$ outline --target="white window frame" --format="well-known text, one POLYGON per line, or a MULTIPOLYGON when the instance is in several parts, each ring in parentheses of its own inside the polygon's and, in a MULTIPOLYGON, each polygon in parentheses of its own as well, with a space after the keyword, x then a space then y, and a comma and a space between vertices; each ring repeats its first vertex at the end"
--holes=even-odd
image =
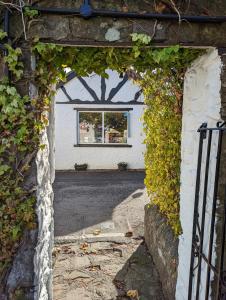
POLYGON ((97 110, 93 111, 92 109, 88 110, 84 110, 80 109, 82 110, 78 110, 77 115, 77 141, 78 145, 107 145, 115 145, 113 146, 122 145, 128 145, 128 139, 130 136, 130 123, 129 125, 130 119, 130 113, 129 109, 124 111, 116 110, 97 110), (125 143, 105 143, 104 120, 104 114, 107 113, 124 113, 126 112, 127 114, 127 134, 126 138, 127 142, 125 143), (80 140, 80 113, 85 113, 101 113, 102 115, 102 142, 100 143, 81 143, 80 140))

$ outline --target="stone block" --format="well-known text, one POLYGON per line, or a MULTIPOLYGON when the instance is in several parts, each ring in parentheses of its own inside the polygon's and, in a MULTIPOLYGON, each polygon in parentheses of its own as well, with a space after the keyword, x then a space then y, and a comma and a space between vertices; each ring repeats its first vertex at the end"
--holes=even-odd
POLYGON ((152 206, 146 205, 145 210, 145 240, 148 248, 153 258, 153 260, 159 273, 160 279, 163 284, 163 292, 166 300, 171 300, 175 299, 175 295, 177 278, 178 256, 178 238, 174 234, 171 228, 167 223, 166 218, 161 214, 156 206, 152 206))
POLYGON ((11 270, 7 279, 6 288, 8 292, 8 299, 15 299, 13 295, 18 290, 22 291, 25 296, 25 299, 31 299, 33 292, 34 269, 33 260, 34 254, 37 241, 37 230, 33 230, 31 231, 26 231, 22 240, 21 245, 15 257, 11 270))

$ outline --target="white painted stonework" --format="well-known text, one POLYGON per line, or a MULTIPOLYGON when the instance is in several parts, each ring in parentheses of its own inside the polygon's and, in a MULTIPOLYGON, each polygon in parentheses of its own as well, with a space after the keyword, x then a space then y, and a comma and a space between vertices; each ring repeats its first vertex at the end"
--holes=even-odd
MULTIPOLYGON (((182 300, 187 299, 187 295, 189 279, 190 257, 191 248, 192 230, 194 202, 196 174, 198 151, 199 135, 196 131, 203 122, 207 122, 209 127, 216 126, 216 122, 220 120, 220 114, 221 102, 220 95, 221 81, 220 77, 221 71, 221 61, 219 56, 217 50, 209 50, 208 53, 197 59, 186 73, 184 87, 184 95, 183 112, 182 129, 181 170, 180 218, 183 232, 179 240, 179 260, 178 277, 176 293, 176 300, 182 300)), ((215 157, 211 156, 210 164, 209 187, 207 201, 207 211, 210 211, 211 207, 210 203, 213 192, 213 181, 215 170, 215 157)), ((207 251, 207 243, 210 224, 210 219, 207 213, 206 221, 204 243, 204 250, 207 251)), ((200 299, 204 299, 203 291, 202 287, 206 276, 202 276, 201 284, 200 299)), ((213 148, 216 148, 217 140, 215 137, 213 148)), ((204 264, 202 268, 205 274, 204 264)), ((202 175, 202 179, 204 175, 204 169, 202 175)), ((206 143, 206 139, 204 145, 204 150, 206 143)), ((202 195, 199 196, 201 200, 202 195)))
POLYGON ((37 199, 36 206, 36 212, 38 220, 38 240, 35 253, 34 260, 34 264, 35 276, 34 280, 35 290, 34 300, 48 300, 52 299, 52 260, 53 238, 53 192, 52 188, 53 178, 51 178, 51 169, 49 159, 50 150, 49 146, 49 142, 52 138, 51 136, 47 136, 47 129, 45 129, 42 134, 41 139, 41 144, 45 144, 45 148, 38 151, 36 159, 37 171, 37 190, 36 195, 37 199))
MULTIPOLYGON (((56 135, 55 148, 56 170, 73 170, 75 163, 80 164, 87 163, 89 169, 116 169, 119 162, 127 162, 130 169, 144 169, 144 159, 145 145, 143 144, 144 138, 143 129, 141 118, 143 114, 144 107, 143 102, 143 95, 141 94, 138 99, 139 104, 130 104, 129 102, 133 100, 135 94, 139 91, 139 87, 134 84, 131 80, 128 80, 113 98, 112 103, 92 104, 93 99, 89 92, 84 87, 76 77, 67 82, 64 86, 71 99, 79 99, 83 101, 89 101, 91 104, 76 104, 70 103, 68 98, 61 89, 58 89, 55 97, 56 125, 55 131, 56 135), (129 112, 129 135, 127 140, 127 144, 133 146, 124 148, 120 147, 73 147, 79 143, 78 138, 78 115, 75 109, 80 109, 82 108, 93 110, 95 108, 100 110, 105 108, 112 109, 132 108, 129 112), (119 105, 113 104, 118 102, 124 102, 119 105)), ((108 97, 113 88, 117 86, 122 79, 117 72, 108 70, 109 77, 106 81, 106 99, 108 97)), ((95 74, 84 78, 89 86, 95 91, 98 99, 101 99, 101 77, 95 74)))

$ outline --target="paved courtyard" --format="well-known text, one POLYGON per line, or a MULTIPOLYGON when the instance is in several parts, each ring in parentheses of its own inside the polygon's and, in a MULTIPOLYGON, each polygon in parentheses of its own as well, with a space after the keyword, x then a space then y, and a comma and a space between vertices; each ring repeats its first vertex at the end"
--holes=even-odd
POLYGON ((54 300, 105 300, 128 299, 151 300, 163 300, 161 286, 156 268, 143 240, 144 205, 149 201, 143 184, 144 172, 114 172, 57 172, 54 186, 55 198, 54 202, 55 222, 55 246, 53 254, 54 270, 54 300))

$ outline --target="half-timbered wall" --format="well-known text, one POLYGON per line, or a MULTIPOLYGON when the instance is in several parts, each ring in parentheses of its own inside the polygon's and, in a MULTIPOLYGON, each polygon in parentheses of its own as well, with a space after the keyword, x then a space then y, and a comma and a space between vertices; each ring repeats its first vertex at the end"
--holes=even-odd
POLYGON ((143 101, 143 96, 139 87, 136 85, 124 75, 108 70, 109 78, 105 79, 95 74, 85 78, 80 78, 74 77, 65 84, 58 88, 55 99, 56 115, 56 142, 55 149, 56 169, 59 170, 73 169, 75 163, 80 164, 87 163, 90 169, 116 169, 119 162, 124 162, 128 163, 128 168, 133 169, 144 169, 144 158, 145 145, 143 144, 144 138, 142 127, 142 116, 144 108, 143 101), (115 111, 128 113, 127 122, 127 144, 97 144, 81 145, 79 138, 79 112, 83 110, 94 111, 115 111))

